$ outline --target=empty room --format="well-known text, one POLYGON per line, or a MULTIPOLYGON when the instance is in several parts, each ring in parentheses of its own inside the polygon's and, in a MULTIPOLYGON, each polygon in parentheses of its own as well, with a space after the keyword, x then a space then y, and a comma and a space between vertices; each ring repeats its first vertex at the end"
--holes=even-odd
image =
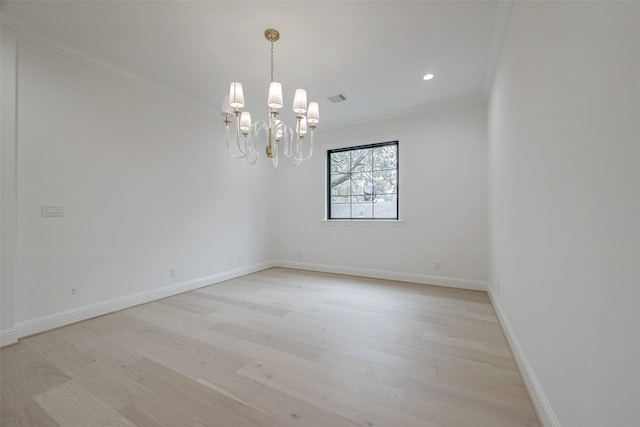
POLYGON ((640 427, 640 1, 0 1, 1 38, 0 255, 0 426, 5 427, 640 427))

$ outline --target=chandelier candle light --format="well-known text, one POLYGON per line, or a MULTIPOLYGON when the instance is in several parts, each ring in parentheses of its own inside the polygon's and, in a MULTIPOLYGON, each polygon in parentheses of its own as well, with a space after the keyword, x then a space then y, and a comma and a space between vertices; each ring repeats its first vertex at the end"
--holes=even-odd
POLYGON ((265 38, 271 43, 271 79, 268 96, 269 117, 267 122, 260 120, 252 123, 250 112, 240 110, 245 106, 243 89, 241 82, 231 82, 229 94, 223 99, 222 110, 226 131, 226 145, 228 153, 233 157, 239 159, 245 159, 250 164, 255 164, 258 158, 258 149, 259 141, 263 141, 267 144, 265 150, 267 157, 272 159, 274 167, 278 167, 278 145, 283 145, 283 152, 289 163, 295 166, 310 158, 313 152, 313 137, 316 126, 319 121, 319 107, 317 102, 310 102, 307 106, 307 95, 305 89, 296 89, 293 104, 293 110, 296 114, 295 134, 292 128, 277 119, 280 110, 283 106, 282 84, 273 80, 274 60, 274 43, 279 39, 280 35, 276 29, 266 29, 265 38), (237 151, 231 149, 229 141, 231 117, 235 116, 237 151), (308 133, 308 148, 304 148, 303 141, 308 133))

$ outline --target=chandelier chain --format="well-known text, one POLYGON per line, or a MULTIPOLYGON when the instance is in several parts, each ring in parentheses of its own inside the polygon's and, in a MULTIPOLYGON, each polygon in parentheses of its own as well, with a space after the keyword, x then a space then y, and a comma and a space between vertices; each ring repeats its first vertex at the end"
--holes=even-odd
POLYGON ((272 40, 271 43, 271 82, 275 81, 274 80, 274 43, 272 40))

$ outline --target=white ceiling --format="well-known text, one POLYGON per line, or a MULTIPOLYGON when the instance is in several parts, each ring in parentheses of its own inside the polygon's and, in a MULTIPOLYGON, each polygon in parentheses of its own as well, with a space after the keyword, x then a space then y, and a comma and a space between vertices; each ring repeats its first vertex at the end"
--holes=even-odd
POLYGON ((283 84, 286 108, 290 110, 294 90, 299 87, 307 89, 309 101, 316 100, 320 103, 320 128, 334 128, 357 122, 399 115, 409 110, 429 108, 442 103, 482 97, 492 73, 505 23, 505 1, 222 1, 2 1, 2 22, 36 41, 92 60, 121 73, 177 94, 218 114, 220 102, 231 81, 243 82, 247 105, 254 118, 266 115, 266 97, 269 79, 269 43, 263 35, 266 28, 277 28, 282 36, 275 46, 275 79, 283 84), (349 100, 334 105, 327 97, 344 93, 349 100), (428 71, 437 77, 427 83, 421 79, 428 71))

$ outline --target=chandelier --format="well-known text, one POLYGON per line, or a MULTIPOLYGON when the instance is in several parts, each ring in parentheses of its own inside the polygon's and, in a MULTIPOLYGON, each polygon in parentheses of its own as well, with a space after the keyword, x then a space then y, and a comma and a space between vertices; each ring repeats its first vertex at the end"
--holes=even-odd
POLYGON ((266 156, 272 159, 274 167, 278 167, 278 160, 279 146, 283 146, 283 154, 291 165, 296 166, 310 158, 313 152, 313 137, 316 126, 319 121, 319 107, 317 102, 310 102, 307 106, 307 94, 305 89, 296 89, 293 104, 293 110, 296 114, 295 130, 278 119, 279 111, 283 106, 282 86, 280 82, 275 82, 273 77, 274 63, 274 43, 279 39, 280 35, 276 29, 267 29, 264 34, 271 45, 271 77, 267 103, 269 110, 267 121, 259 120, 252 123, 250 112, 241 110, 245 105, 243 89, 241 82, 231 82, 229 94, 225 96, 222 105, 222 110, 226 131, 226 145, 228 154, 237 159, 244 159, 250 164, 255 164, 258 158, 259 151, 258 147, 264 144, 266 156), (232 117, 235 117, 235 149, 230 147, 230 126, 232 117), (308 144, 304 140, 308 134, 308 144))

